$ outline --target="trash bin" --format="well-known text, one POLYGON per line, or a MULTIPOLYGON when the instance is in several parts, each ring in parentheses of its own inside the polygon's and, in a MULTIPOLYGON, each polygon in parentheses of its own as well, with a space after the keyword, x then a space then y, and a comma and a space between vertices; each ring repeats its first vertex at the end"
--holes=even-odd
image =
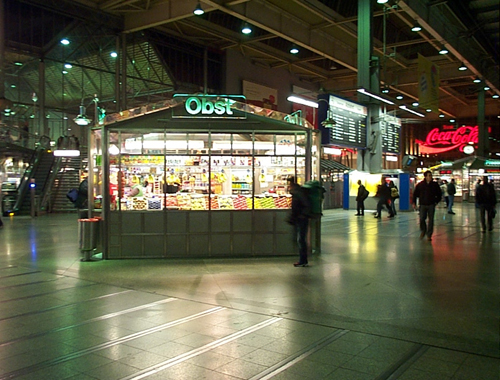
POLYGON ((79 241, 79 249, 83 252, 83 257, 80 261, 90 261, 93 254, 93 252, 97 245, 97 241, 99 233, 99 219, 93 218, 89 219, 78 219, 79 227, 78 233, 79 241))

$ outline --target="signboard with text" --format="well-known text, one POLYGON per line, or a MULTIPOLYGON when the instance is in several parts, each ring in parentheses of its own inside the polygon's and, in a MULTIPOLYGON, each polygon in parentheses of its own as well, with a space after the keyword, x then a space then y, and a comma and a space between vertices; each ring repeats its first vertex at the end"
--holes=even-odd
POLYGON ((388 153, 394 153, 398 154, 400 151, 400 149, 401 119, 390 115, 384 114, 380 114, 380 125, 382 141, 382 151, 388 153))
POLYGON ((419 149, 421 154, 437 154, 447 152, 454 150, 464 151, 464 148, 470 145, 477 146, 479 130, 478 126, 469 126, 463 125, 457 128, 449 125, 445 125, 441 128, 433 128, 427 135, 425 141, 416 140, 416 142, 420 147, 419 149))
POLYGON ((366 141, 367 107, 332 95, 322 95, 318 97, 318 126, 322 133, 322 145, 336 145, 345 147, 360 148, 366 148, 366 141), (336 122, 327 128, 321 124, 326 120, 333 120, 336 122))
POLYGON ((245 103, 245 97, 241 95, 198 95, 176 94, 172 97, 176 100, 183 102, 182 106, 172 108, 172 118, 210 118, 241 119, 246 117, 246 113, 236 112, 233 106, 237 103, 245 103))

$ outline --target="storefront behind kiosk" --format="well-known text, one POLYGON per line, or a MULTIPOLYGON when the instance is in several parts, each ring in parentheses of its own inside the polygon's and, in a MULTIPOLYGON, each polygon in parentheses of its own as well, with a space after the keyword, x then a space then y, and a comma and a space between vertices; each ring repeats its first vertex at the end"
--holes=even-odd
MULTIPOLYGON (((289 213, 290 197, 285 190, 286 179, 291 175, 304 182, 311 179, 319 179, 319 158, 315 156, 319 150, 315 131, 310 127, 283 122, 283 115, 275 111, 259 109, 269 117, 252 114, 255 110, 242 103, 231 103, 231 116, 178 118, 173 114, 185 103, 178 103, 154 111, 149 109, 139 117, 123 117, 119 121, 110 116, 104 126, 93 135, 103 138, 93 151, 97 171, 95 183, 102 183, 104 189, 113 189, 102 193, 104 228, 103 257, 109 259, 138 258, 235 257, 295 255, 296 251, 290 227, 285 221, 289 213), (127 197, 129 188, 145 181, 149 184, 142 197, 127 197), (180 184, 180 191, 174 194, 162 191, 173 183, 180 184)), ((313 234, 312 249, 318 253, 320 246, 318 234, 313 234)), ((313 223, 317 232, 320 228, 320 221, 313 223)), ((197 103, 192 101, 192 110, 196 109, 197 103)))

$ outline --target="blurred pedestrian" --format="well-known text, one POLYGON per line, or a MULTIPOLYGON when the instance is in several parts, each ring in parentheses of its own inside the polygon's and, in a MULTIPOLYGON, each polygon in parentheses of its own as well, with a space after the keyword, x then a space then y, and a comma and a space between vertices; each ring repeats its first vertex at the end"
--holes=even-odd
POLYGON ((381 183, 378 187, 377 195, 379 199, 377 205, 377 212, 375 218, 380 219, 383 206, 385 206, 389 213, 389 218, 395 217, 390 204, 391 200, 391 191, 384 177, 382 177, 381 183))
POLYGON ((488 182, 488 177, 484 175, 483 179, 483 183, 478 187, 476 194, 476 201, 479 206, 480 210, 480 220, 483 234, 485 233, 488 226, 488 231, 493 231, 493 220, 496 214, 496 210, 495 208, 497 201, 495 189, 493 184, 488 182), (487 227, 486 225, 486 213, 487 214, 487 227))
POLYGON ((299 254, 299 261, 293 264, 296 267, 304 267, 308 266, 308 261, 307 254, 308 250, 307 243, 307 234, 309 223, 310 212, 311 208, 309 200, 302 187, 298 185, 294 177, 288 178, 289 186, 289 191, 292 196, 291 214, 288 220, 288 223, 294 226, 295 236, 298 242, 299 254))
POLYGON ((448 214, 455 214, 452 209, 454 202, 454 197, 456 193, 456 189, 455 180, 453 179, 452 178, 450 182, 447 186, 448 198, 448 214))

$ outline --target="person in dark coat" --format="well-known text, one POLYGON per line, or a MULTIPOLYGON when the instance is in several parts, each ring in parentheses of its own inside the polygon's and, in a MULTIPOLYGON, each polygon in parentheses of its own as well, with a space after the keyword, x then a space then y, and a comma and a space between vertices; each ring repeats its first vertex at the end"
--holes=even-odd
POLYGON ((450 184, 449 182, 447 186, 448 200, 448 214, 452 214, 453 215, 455 214, 452 209, 454 202, 454 197, 456 193, 456 187, 455 180, 453 179, 451 179, 450 184))
POLYGON ((88 201, 88 178, 85 178, 80 184, 78 190, 78 194, 77 198, 75 202, 75 207, 78 209, 83 209, 87 207, 88 201))
POLYGON ((379 198, 377 205, 377 213, 374 217, 380 219, 383 206, 385 206, 389 213, 389 218, 395 217, 390 204, 391 196, 391 191, 390 187, 383 176, 381 183, 378 188, 377 195, 379 198))
POLYGON ((389 187, 391 191, 391 205, 392 213, 397 216, 397 212, 395 204, 396 198, 397 200, 400 196, 399 195, 399 191, 397 187, 393 181, 390 181, 389 183, 389 187))
POLYGON ((423 238, 427 233, 428 240, 431 242, 432 238, 435 210, 436 205, 438 204, 442 197, 442 193, 439 184, 433 180, 432 174, 429 170, 424 173, 424 180, 419 183, 415 188, 413 196, 413 206, 415 210, 417 206, 417 199, 419 199, 419 206, 420 210, 419 214, 420 220, 420 229, 421 231, 420 238, 423 238), (428 218, 428 223, 425 222, 428 218))
POLYGON ((356 216, 364 216, 364 210, 365 210, 364 206, 364 202, 367 197, 368 197, 368 193, 365 187, 362 183, 361 180, 358 180, 357 183, 359 185, 356 199, 357 203, 357 211, 356 216))
POLYGON ((296 267, 304 267, 308 266, 308 261, 307 254, 308 250, 307 243, 307 233, 309 224, 310 210, 311 209, 308 198, 303 189, 300 185, 298 185, 294 177, 288 178, 289 186, 289 191, 292 196, 291 214, 288 220, 288 223, 294 226, 295 237, 297 238, 299 253, 299 261, 293 264, 296 267))
POLYGON ((493 183, 488 183, 488 177, 484 175, 483 179, 483 183, 477 188, 476 195, 476 202, 479 206, 480 212, 480 220, 482 228, 482 232, 485 233, 486 231, 486 213, 487 215, 487 222, 488 230, 491 231, 493 230, 493 219, 496 212, 495 208, 497 201, 496 194, 493 183))

